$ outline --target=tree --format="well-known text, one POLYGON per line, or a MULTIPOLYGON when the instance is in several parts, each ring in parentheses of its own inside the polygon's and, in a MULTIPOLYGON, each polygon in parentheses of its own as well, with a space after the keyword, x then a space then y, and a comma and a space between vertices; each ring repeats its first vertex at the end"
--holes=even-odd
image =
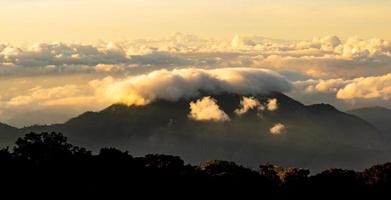
POLYGON ((306 169, 296 168, 286 168, 288 169, 284 169, 279 172, 278 173, 279 176, 282 184, 281 186, 284 191, 292 193, 299 193, 305 191, 308 186, 308 176, 310 173, 310 171, 306 169))
POLYGON ((41 133, 39 134, 31 132, 30 134, 27 134, 22 138, 17 139, 16 144, 13 150, 13 154, 18 158, 22 160, 35 162, 33 163, 38 164, 58 162, 65 162, 70 160, 73 156, 76 157, 90 156, 92 154, 83 148, 76 147, 72 145, 67 142, 67 138, 60 133, 53 132, 49 134, 50 133, 41 133))
POLYGON ((223 177, 243 177, 241 178, 256 176, 254 177, 259 176, 258 173, 250 169, 240 166, 233 162, 224 161, 218 160, 212 160, 201 164, 201 170, 205 172, 208 176, 223 177))
POLYGON ((386 163, 382 165, 377 165, 373 166, 368 169, 364 170, 361 174, 362 178, 365 182, 371 189, 375 189, 379 191, 388 191, 391 186, 391 163, 386 163))
POLYGON ((266 177, 268 180, 272 182, 274 186, 278 187, 281 183, 280 176, 279 178, 278 172, 279 172, 284 169, 283 168, 278 166, 273 165, 268 163, 261 165, 260 166, 260 175, 266 177))
POLYGON ((352 170, 336 169, 329 169, 318 174, 310 178, 311 185, 312 191, 327 192, 333 192, 337 193, 348 192, 356 193, 356 191, 362 191, 363 187, 363 183, 359 177, 358 173, 352 170))
POLYGON ((154 154, 150 154, 145 156, 146 157, 142 159, 144 164, 145 168, 149 169, 162 171, 170 173, 174 173, 178 172, 180 173, 184 166, 184 162, 180 157, 176 156, 164 155, 154 154))

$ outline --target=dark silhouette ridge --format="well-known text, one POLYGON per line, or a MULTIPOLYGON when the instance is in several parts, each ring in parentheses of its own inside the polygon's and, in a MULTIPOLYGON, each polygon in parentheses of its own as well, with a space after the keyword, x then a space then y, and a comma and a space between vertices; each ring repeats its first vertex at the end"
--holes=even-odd
POLYGON ((52 194, 70 195, 76 193, 83 193, 90 197, 95 195, 110 194, 144 195, 144 197, 159 196, 180 196, 181 192, 192 197, 200 197, 210 193, 220 196, 240 195, 242 197, 267 197, 264 195, 274 195, 278 196, 291 195, 299 195, 303 197, 309 197, 313 194, 322 194, 322 197, 347 195, 351 196, 376 195, 388 193, 391 186, 391 164, 377 165, 360 172, 341 169, 331 169, 310 176, 310 170, 298 168, 284 168, 267 163, 260 165, 257 170, 244 167, 230 161, 214 160, 204 162, 199 165, 187 165, 180 157, 167 155, 152 154, 141 157, 133 157, 129 153, 113 148, 102 148, 97 154, 93 154, 84 148, 69 144, 66 137, 59 133, 30 133, 17 140, 13 149, 6 148, 0 149, 0 169, 2 173, 1 187, 3 192, 9 192, 16 196, 25 194, 42 196, 52 194))

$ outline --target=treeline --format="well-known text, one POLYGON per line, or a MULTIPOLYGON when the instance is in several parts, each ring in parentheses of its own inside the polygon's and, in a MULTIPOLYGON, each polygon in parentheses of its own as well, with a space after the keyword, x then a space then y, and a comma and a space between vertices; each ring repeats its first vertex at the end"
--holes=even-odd
MULTIPOLYGON (((188 195, 197 195, 206 192, 225 195, 233 193, 254 194, 302 194, 315 193, 327 195, 334 194, 373 194, 388 193, 391 188, 391 162, 383 165, 377 165, 360 172, 341 169, 330 169, 315 175, 310 175, 310 170, 295 168, 285 168, 269 164, 260 165, 258 171, 238 165, 233 162, 213 160, 202 163, 198 166, 188 165, 179 157, 167 155, 147 155, 143 157, 133 157, 129 153, 112 148, 102 148, 96 156, 84 148, 69 144, 66 137, 59 133, 30 133, 17 140, 13 149, 5 148, 0 150, 0 169, 1 191, 19 191, 35 193, 60 193, 65 194, 77 192, 94 194, 116 192, 129 192, 136 193, 147 190, 144 195, 156 195, 156 191, 169 193, 184 192, 188 195)), ((18 195, 27 193, 14 193, 18 195)))

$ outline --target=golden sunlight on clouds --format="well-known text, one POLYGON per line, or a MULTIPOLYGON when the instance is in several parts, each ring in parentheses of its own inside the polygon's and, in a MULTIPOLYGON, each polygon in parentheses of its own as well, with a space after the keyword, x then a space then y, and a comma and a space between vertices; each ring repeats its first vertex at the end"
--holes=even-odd
MULTIPOLYGON (((206 69, 189 68, 185 69, 177 69, 170 71, 164 69, 141 75, 126 77, 128 78, 116 80, 112 77, 108 77, 102 80, 95 80, 90 82, 91 85, 99 90, 104 90, 104 96, 114 102, 124 103, 128 105, 145 105, 155 100, 160 99, 174 101, 185 98, 197 97, 203 92, 215 94, 227 93, 244 94, 265 94, 276 91, 289 91, 291 87, 290 83, 283 77, 277 73, 263 69, 241 68, 227 68, 204 70, 206 69)), ((268 105, 270 111, 276 109, 275 100, 271 100, 268 105)))
POLYGON ((230 119, 228 115, 222 110, 219 107, 216 100, 210 97, 203 97, 203 98, 196 101, 190 103, 190 111, 189 118, 198 121, 212 121, 219 122, 230 121, 230 119))
POLYGON ((256 109, 260 111, 262 111, 266 108, 254 97, 243 97, 241 101, 240 102, 240 108, 237 109, 233 112, 239 116, 240 116, 248 112, 249 110, 256 109))
POLYGON ((285 132, 286 132, 286 128, 284 124, 280 123, 275 124, 271 129, 270 127, 270 133, 273 135, 279 135, 285 132))

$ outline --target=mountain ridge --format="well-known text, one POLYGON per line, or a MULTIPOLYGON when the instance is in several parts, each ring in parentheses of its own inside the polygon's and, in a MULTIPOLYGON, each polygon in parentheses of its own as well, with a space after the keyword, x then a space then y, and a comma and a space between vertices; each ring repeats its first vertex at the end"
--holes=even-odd
POLYGON ((367 121, 372 124, 388 136, 391 137, 391 110, 387 108, 378 106, 374 107, 368 107, 362 108, 346 111, 348 113, 354 115, 363 119, 367 121))
POLYGON ((0 143, 1 147, 12 146, 15 140, 20 136, 22 136, 19 134, 20 130, 19 129, 6 124, 0 122, 0 143))
POLYGON ((332 166, 350 168, 361 168, 385 159, 383 153, 385 146, 382 133, 372 125, 358 117, 340 111, 328 104, 305 105, 281 93, 269 93, 271 94, 255 96, 263 103, 272 98, 277 99, 278 109, 272 112, 268 111, 260 112, 253 110, 239 117, 234 112, 238 107, 243 96, 234 94, 206 95, 215 98, 220 108, 232 119, 228 122, 203 122, 191 120, 188 116, 190 109, 189 103, 202 97, 183 99, 175 102, 162 100, 155 101, 145 106, 128 106, 120 104, 114 104, 98 112, 86 112, 61 124, 21 128, 24 133, 32 131, 39 132, 45 131, 49 132, 54 131, 63 133, 73 142, 93 150, 106 146, 111 146, 125 150, 129 150, 134 155, 144 155, 150 153, 163 153, 179 155, 192 164, 203 160, 214 159, 232 160, 255 168, 259 163, 268 161, 287 166, 297 166, 320 170, 332 166), (279 135, 271 135, 269 129, 278 123, 284 124, 286 131, 279 135))

